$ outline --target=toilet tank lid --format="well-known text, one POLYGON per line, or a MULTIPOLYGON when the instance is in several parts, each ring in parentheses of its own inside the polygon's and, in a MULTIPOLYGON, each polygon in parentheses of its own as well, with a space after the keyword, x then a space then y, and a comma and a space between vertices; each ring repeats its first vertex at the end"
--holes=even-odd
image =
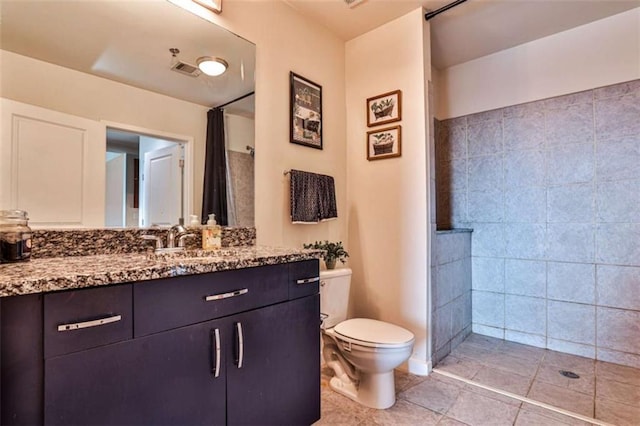
POLYGON ((337 268, 339 269, 327 270, 321 270, 320 273, 320 277, 323 278, 333 278, 352 274, 352 270, 349 268, 337 268))
POLYGON ((336 333, 345 337, 367 342, 391 345, 405 344, 414 340, 413 333, 399 326, 385 322, 371 319, 359 318, 344 321, 336 325, 334 329, 336 333))

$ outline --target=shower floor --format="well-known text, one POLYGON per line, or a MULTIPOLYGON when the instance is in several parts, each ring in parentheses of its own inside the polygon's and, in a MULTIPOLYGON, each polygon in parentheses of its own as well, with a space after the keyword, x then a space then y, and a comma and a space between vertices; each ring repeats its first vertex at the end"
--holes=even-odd
POLYGON ((437 365, 427 378, 396 371, 396 405, 388 410, 376 410, 363 407, 331 390, 327 385, 332 373, 327 367, 322 369, 322 419, 316 424, 370 425, 374 424, 395 425, 518 425, 587 425, 591 424, 640 425, 640 369, 632 368, 524 345, 475 334, 472 334, 437 365), (571 379, 560 374, 560 370, 576 373, 580 378, 571 379))

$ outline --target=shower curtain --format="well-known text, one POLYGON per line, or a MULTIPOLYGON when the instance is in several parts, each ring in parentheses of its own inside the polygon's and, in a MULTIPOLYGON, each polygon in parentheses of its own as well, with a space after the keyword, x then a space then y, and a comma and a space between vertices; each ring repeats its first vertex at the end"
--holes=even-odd
POLYGON ((206 146, 204 179, 202 217, 201 218, 202 223, 206 223, 209 214, 214 213, 218 224, 228 226, 227 195, 227 170, 225 140, 224 121, 224 114, 222 108, 215 108, 208 111, 207 133, 206 146))

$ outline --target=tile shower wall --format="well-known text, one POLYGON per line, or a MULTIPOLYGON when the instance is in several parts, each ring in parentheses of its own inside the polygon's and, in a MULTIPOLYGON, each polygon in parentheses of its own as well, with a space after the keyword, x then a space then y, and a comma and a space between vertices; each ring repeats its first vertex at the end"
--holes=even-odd
POLYGON ((227 150, 227 157, 229 165, 231 183, 233 190, 233 196, 229 202, 233 203, 233 210, 235 213, 235 221, 233 225, 242 227, 255 226, 254 207, 254 159, 250 154, 227 150))
POLYGON ((433 352, 432 361, 434 365, 447 355, 471 333, 471 289, 471 230, 458 230, 454 231, 438 231, 435 236, 435 247, 431 270, 432 276, 432 316, 433 320, 432 343, 433 352))
POLYGON ((439 228, 456 227, 473 228, 472 246, 473 332, 598 359, 640 367, 640 80, 437 122, 437 220, 439 228))

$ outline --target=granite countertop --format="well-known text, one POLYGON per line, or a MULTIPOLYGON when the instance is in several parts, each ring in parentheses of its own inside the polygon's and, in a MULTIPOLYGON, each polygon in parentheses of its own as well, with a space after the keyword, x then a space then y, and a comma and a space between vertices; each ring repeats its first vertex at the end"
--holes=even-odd
POLYGON ((57 291, 163 278, 253 267, 320 258, 320 251, 256 246, 247 246, 224 249, 208 252, 197 250, 181 253, 161 255, 130 253, 33 259, 27 262, 0 264, 0 297, 57 291))

